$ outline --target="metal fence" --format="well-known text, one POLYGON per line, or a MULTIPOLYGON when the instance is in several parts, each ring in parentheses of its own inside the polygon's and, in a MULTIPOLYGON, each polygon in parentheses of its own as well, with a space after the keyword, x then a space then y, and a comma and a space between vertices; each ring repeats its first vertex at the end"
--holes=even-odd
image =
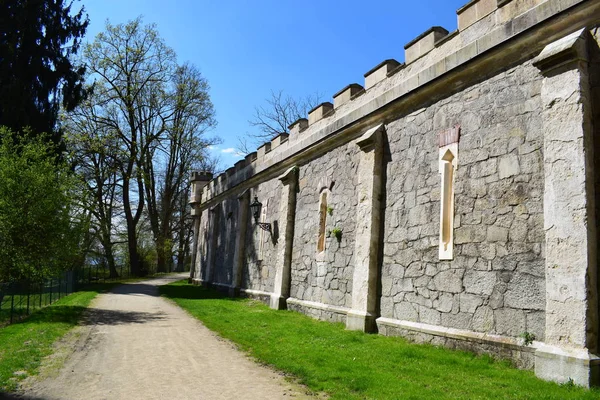
MULTIPOLYGON (((121 266, 117 268, 118 277, 111 278, 108 267, 99 264, 94 266, 89 266, 71 271, 67 271, 56 277, 39 281, 24 281, 5 283, 0 282, 0 327, 19 321, 33 312, 57 301, 63 297, 78 290, 83 286, 96 283, 107 283, 133 278, 128 268, 121 266)), ((156 271, 149 271, 150 276, 156 271)))
POLYGON ((27 316, 36 310, 46 306, 73 292, 75 289, 74 271, 68 271, 55 278, 51 278, 36 282, 32 281, 25 281, 6 283, 0 283, 0 327, 17 321, 27 316))

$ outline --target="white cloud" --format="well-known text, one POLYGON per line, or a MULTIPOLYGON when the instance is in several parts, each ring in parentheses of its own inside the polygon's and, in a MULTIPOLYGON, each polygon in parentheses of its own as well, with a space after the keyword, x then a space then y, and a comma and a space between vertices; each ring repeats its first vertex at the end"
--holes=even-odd
POLYGON ((236 149, 234 148, 225 148, 227 149, 222 149, 221 152, 224 153, 229 154, 236 153, 236 149))

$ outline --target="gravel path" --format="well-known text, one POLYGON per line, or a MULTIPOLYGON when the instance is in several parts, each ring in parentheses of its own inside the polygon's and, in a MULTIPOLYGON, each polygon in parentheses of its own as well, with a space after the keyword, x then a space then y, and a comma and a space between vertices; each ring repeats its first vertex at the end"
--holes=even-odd
POLYGON ((88 399, 242 399, 299 399, 311 397, 303 393, 302 388, 285 381, 281 375, 253 362, 227 342, 219 338, 177 306, 158 296, 158 286, 187 277, 180 275, 119 286, 112 293, 102 294, 95 299, 83 324, 68 345, 70 353, 59 371, 44 380, 30 384, 23 394, 24 399, 88 399))

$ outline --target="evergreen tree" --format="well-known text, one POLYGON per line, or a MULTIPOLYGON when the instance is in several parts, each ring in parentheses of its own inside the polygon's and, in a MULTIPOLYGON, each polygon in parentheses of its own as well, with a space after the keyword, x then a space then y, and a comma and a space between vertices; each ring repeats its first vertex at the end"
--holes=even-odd
POLYGON ((58 112, 61 102, 67 111, 71 111, 80 103, 84 96, 83 80, 85 67, 73 65, 71 58, 78 50, 89 21, 82 8, 78 13, 71 15, 71 8, 74 3, 61 0, 1 0, 0 5, 0 124, 8 127, 14 131, 20 131, 29 126, 34 134, 46 132, 54 143, 59 143, 61 138, 60 131, 57 127, 58 112))

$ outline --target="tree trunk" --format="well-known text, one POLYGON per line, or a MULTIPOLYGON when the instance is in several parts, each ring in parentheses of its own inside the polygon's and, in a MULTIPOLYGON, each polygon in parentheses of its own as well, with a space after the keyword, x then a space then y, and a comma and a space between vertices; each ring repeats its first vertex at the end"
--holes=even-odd
POLYGON ((167 257, 165 245, 165 241, 163 237, 159 236, 156 241, 157 261, 157 272, 164 273, 168 272, 167 269, 167 257))

